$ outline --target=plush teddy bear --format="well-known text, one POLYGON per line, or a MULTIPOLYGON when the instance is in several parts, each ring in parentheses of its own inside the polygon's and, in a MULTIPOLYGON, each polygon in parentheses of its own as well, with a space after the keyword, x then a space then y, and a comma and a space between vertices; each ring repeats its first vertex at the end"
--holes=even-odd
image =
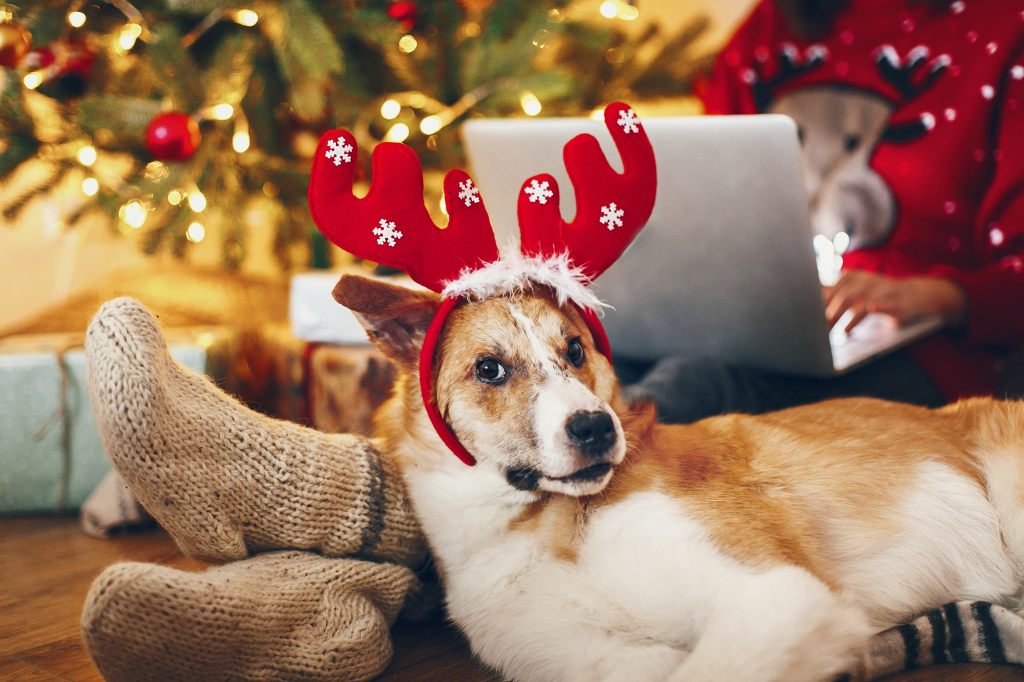
MULTIPOLYGON (((93 583, 81 615, 84 643, 100 671, 111 682, 145 679, 204 680, 366 680, 382 672, 391 658, 389 629, 402 607, 424 602, 413 569, 423 563, 427 549, 396 470, 370 440, 352 435, 331 435, 259 415, 229 397, 205 377, 184 369, 172 359, 153 316, 134 300, 123 298, 106 303, 91 322, 86 339, 90 399, 107 454, 131 490, 187 555, 220 564, 203 572, 188 572, 146 563, 120 563, 107 568, 93 583)), ((875 637, 858 667, 846 679, 872 679, 898 671, 946 661, 1024 662, 1024 620, 1014 612, 982 602, 949 605, 875 637)))

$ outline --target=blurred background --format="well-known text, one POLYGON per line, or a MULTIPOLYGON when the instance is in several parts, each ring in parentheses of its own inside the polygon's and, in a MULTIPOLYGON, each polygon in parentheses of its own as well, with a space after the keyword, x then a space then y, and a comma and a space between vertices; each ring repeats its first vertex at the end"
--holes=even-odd
POLYGON ((205 322, 239 314, 225 289, 242 281, 285 286, 293 271, 344 264, 345 256, 320 240, 307 213, 305 193, 310 157, 322 132, 335 126, 353 129, 365 151, 381 139, 404 141, 417 149, 425 165, 428 206, 440 214, 440 179, 446 169, 464 163, 457 128, 467 117, 587 115, 608 100, 627 99, 644 115, 699 113, 693 93, 718 48, 752 4, 750 0, 586 0, 553 2, 462 0, 441 2, 288 0, 281 2, 223 2, 219 0, 165 0, 161 2, 27 1, 0 5, 0 263, 0 334, 81 326, 60 304, 123 292, 158 299, 205 322))
POLYGON ((366 185, 370 149, 381 140, 403 141, 416 149, 424 164, 426 204, 440 225, 445 222, 440 183, 446 170, 465 164, 458 128, 471 117, 590 116, 611 100, 627 100, 644 116, 701 113, 696 95, 720 46, 752 5, 751 0, 448 0, 439 2, 371 0, 153 0, 43 0, 0 2, 0 390, 0 516, 81 510, 84 529, 97 536, 145 517, 110 470, 93 420, 87 396, 83 339, 88 322, 103 301, 123 294, 136 297, 158 316, 176 358, 261 412, 333 432, 368 433, 373 410, 387 397, 394 377, 390 363, 368 346, 362 328, 329 295, 339 269, 380 270, 329 245, 312 224, 305 196, 312 156, 322 132, 339 126, 353 131, 362 150, 356 184, 366 185))

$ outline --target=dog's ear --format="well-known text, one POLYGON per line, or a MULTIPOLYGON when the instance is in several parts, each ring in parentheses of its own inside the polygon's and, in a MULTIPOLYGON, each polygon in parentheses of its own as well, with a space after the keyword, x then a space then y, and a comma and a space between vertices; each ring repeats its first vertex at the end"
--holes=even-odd
POLYGON ((353 311, 366 330, 371 341, 387 356, 398 363, 410 366, 416 363, 425 333, 440 303, 440 297, 433 292, 409 288, 353 275, 343 275, 333 290, 333 296, 337 302, 353 311))

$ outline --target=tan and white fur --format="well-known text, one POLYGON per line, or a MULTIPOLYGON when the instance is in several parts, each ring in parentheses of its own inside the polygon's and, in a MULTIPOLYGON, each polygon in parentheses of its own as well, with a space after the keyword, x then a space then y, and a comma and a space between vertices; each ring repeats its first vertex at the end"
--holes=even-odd
POLYGON ((436 398, 442 414, 479 463, 471 468, 458 460, 438 438, 425 415, 416 376, 418 345, 438 303, 436 295, 345 276, 335 289, 335 298, 358 313, 373 340, 398 364, 400 377, 392 399, 376 417, 385 451, 397 460, 443 579, 450 616, 466 634, 476 656, 511 680, 823 680, 850 668, 871 634, 954 599, 977 599, 1017 606, 1024 564, 1024 405, 977 399, 934 411, 873 400, 837 400, 762 416, 726 415, 687 426, 659 425, 650 410, 625 405, 608 361, 596 351, 583 320, 544 288, 462 304, 449 318, 434 364, 436 398), (612 418, 603 451, 577 447, 566 426, 573 416, 604 411, 612 418), (480 380, 482 360, 499 360, 506 372, 498 384, 480 380), (584 358, 577 368, 567 351, 577 338, 584 358))

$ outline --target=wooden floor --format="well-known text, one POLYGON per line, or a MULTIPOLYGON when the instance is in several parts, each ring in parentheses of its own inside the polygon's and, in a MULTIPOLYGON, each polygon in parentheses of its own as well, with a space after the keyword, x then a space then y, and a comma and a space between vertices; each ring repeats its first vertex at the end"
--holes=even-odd
MULTIPOLYGON (((96 540, 79 532, 76 519, 0 519, 0 680, 35 681, 69 680, 86 682, 102 679, 80 644, 78 624, 81 606, 91 581, 106 565, 121 560, 157 562, 180 568, 199 569, 203 564, 184 558, 165 534, 156 530, 109 540, 96 540)), ((472 660, 465 642, 459 634, 438 619, 427 623, 397 625, 394 631, 395 658, 380 680, 416 680, 428 682, 493 682, 500 679, 472 660)), ((949 665, 926 669, 897 678, 900 682, 923 681, 1024 682, 1024 671, 1010 667, 949 665)))

